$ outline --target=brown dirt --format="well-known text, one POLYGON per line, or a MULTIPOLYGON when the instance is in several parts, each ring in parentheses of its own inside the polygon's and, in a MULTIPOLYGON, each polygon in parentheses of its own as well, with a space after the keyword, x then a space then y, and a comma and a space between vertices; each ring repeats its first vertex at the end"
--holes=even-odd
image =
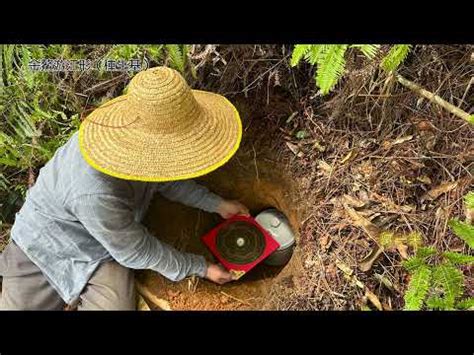
MULTIPOLYGON (((192 278, 176 283, 169 281, 153 271, 141 271, 137 278, 159 297, 168 301, 173 310, 228 310, 273 309, 277 303, 274 294, 283 296, 285 291, 292 292, 297 288, 302 269, 300 261, 300 251, 297 245, 291 261, 285 267, 275 267, 259 265, 240 280, 221 286, 202 279, 192 278)), ((282 211, 287 215, 294 230, 298 232, 301 218, 302 206, 296 187, 284 173, 285 169, 276 162, 271 159, 271 151, 256 150, 244 142, 243 146, 232 160, 223 167, 201 179, 202 183, 218 194, 229 199, 237 199, 248 206, 253 216, 267 207, 274 207, 282 211)), ((150 206, 145 222, 151 232, 180 250, 203 255, 209 260, 214 259, 199 238, 222 220, 218 215, 208 213, 166 200, 158 195, 150 206)))

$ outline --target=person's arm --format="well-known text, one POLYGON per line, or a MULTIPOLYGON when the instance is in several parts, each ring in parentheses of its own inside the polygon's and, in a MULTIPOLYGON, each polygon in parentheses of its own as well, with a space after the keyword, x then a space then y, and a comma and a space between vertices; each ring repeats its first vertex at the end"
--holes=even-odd
POLYGON ((220 214, 222 218, 228 218, 236 214, 249 214, 247 207, 237 201, 226 200, 210 191, 205 187, 192 180, 185 180, 181 181, 169 182, 158 184, 157 191, 169 200, 179 202, 189 206, 201 209, 208 212, 220 214))
POLYGON ((127 198, 106 194, 83 196, 75 200, 73 206, 73 211, 79 220, 93 237, 100 242, 115 260, 126 267, 134 269, 151 269, 174 281, 179 281, 190 275, 197 275, 201 277, 206 277, 208 268, 204 257, 179 251, 149 234, 146 228, 134 220, 134 213, 127 198))
POLYGON ((185 180, 181 181, 178 181, 159 183, 156 190, 163 196, 169 200, 179 202, 188 206, 201 209, 208 212, 214 213, 223 200, 221 197, 213 193, 207 188, 199 184, 192 180, 185 180))

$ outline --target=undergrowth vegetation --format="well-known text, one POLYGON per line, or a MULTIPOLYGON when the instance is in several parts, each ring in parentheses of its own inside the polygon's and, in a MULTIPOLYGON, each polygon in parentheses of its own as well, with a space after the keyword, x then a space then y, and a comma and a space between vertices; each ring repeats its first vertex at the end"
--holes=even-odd
POLYGON ((291 300, 295 308, 322 309, 367 309, 367 296, 378 309, 473 309, 474 194, 472 190, 472 141, 469 137, 474 119, 472 108, 472 69, 465 69, 474 57, 453 46, 444 51, 428 46, 356 44, 300 44, 293 46, 238 46, 153 44, 149 45, 0 45, 0 251, 5 243, 9 229, 29 187, 33 185, 40 169, 78 128, 89 112, 104 102, 124 92, 126 85, 138 70, 131 68, 107 67, 107 61, 135 62, 141 69, 158 65, 167 65, 181 72, 195 87, 215 91, 233 98, 246 98, 257 111, 265 107, 267 114, 257 112, 250 124, 260 127, 262 132, 277 131, 275 145, 307 187, 308 201, 318 201, 302 226, 303 243, 309 255, 306 259, 311 288, 291 300), (83 70, 34 70, 31 64, 44 59, 58 59, 91 66, 83 70), (333 202, 343 195, 351 199, 345 215, 333 202), (357 288, 341 282, 346 274, 365 286, 357 288), (271 99, 273 92, 291 103, 271 99), (342 275, 338 267, 342 259, 347 264, 342 275), (367 251, 378 243, 378 249, 366 258, 367 251), (356 222, 347 217, 347 211, 351 212, 356 222), (373 238, 375 230, 384 231, 373 238), (363 263, 367 268, 358 270, 363 263))

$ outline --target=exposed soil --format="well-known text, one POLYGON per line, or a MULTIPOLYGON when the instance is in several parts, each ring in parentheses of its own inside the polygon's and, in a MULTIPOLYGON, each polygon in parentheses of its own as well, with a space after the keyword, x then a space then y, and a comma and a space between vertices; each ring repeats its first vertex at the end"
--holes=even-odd
MULTIPOLYGON (((168 280, 153 271, 141 271, 136 277, 159 297, 169 302, 172 310, 222 310, 275 309, 277 302, 276 297, 284 297, 285 292, 294 292, 298 289, 302 275, 301 252, 297 245, 289 263, 282 267, 269 266, 261 264, 237 281, 221 286, 202 279, 192 278, 176 283, 168 280)), ((248 207, 254 216, 266 208, 274 207, 282 211, 288 218, 299 240, 298 233, 304 207, 298 188, 285 172, 284 165, 278 161, 271 149, 264 146, 256 146, 251 143, 251 134, 247 134, 236 156, 223 167, 200 179, 200 182, 218 194, 228 199, 238 199, 248 207)), ((164 241, 181 250, 203 255, 210 261, 213 257, 199 238, 221 221, 218 215, 208 213, 166 200, 160 196, 156 196, 149 209, 145 222, 151 232, 164 241)))
MULTIPOLYGON (((301 273, 300 266, 299 249, 296 248, 292 258, 285 267, 276 267, 259 265, 240 280, 220 286, 201 279, 188 279, 177 283, 171 282, 151 271, 145 271, 137 277, 158 295, 157 296, 168 301, 173 310, 200 310, 261 309, 272 308, 272 300, 267 297, 272 288, 295 287, 296 277, 301 273)), ((253 215, 268 207, 276 207, 287 215, 295 231, 298 231, 300 216, 299 205, 290 191, 294 189, 275 166, 271 166, 263 160, 255 161, 250 164, 243 162, 246 154, 240 154, 223 168, 207 176, 202 182, 214 191, 225 198, 238 199, 248 206, 253 215)), ((168 201, 158 195, 150 207, 145 223, 153 234, 181 250, 204 255, 209 261, 214 259, 199 238, 221 221, 219 216, 211 214, 168 201)))

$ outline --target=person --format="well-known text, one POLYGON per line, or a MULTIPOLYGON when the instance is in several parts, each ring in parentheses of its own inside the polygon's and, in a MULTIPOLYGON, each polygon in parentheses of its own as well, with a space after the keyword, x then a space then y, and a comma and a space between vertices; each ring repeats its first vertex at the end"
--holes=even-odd
POLYGON ((222 198, 192 180, 213 171, 227 162, 238 149, 243 134, 239 113, 225 97, 210 92, 191 90, 179 73, 167 67, 156 67, 138 73, 130 82, 126 93, 96 108, 82 123, 79 129, 40 171, 36 183, 27 193, 25 203, 17 214, 11 232, 11 240, 0 257, 0 275, 4 276, 0 309, 17 310, 60 310, 67 306, 83 310, 134 310, 136 305, 133 269, 151 269, 176 282, 194 274, 222 285, 232 280, 231 274, 219 265, 207 263, 203 256, 178 251, 150 234, 141 223, 148 205, 154 194, 158 193, 171 200, 228 218, 237 214, 248 214, 248 209, 240 202, 222 198))

